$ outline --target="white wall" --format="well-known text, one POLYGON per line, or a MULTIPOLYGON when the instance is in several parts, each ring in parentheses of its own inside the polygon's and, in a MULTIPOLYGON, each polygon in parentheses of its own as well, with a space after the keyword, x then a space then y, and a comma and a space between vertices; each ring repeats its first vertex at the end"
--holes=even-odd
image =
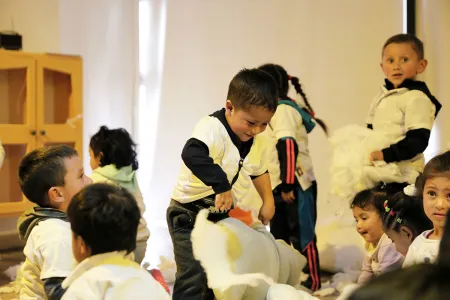
POLYGON ((0 31, 13 30, 21 34, 23 39, 23 50, 30 52, 55 52, 59 51, 59 0, 32 1, 28 0, 0 0, 0 31))

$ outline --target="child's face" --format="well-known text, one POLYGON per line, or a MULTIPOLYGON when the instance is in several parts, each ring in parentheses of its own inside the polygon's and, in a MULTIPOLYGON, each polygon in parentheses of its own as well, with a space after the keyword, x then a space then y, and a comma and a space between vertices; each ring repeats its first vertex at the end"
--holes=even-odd
POLYGON ((85 186, 92 183, 91 179, 85 175, 83 166, 81 160, 79 156, 72 156, 74 157, 64 159, 66 168, 65 183, 64 187, 61 188, 61 192, 63 199, 60 209, 66 212, 72 198, 76 194, 85 186))
POLYGON ((374 207, 368 205, 363 208, 355 206, 352 209, 353 213, 356 223, 356 230, 364 239, 367 243, 377 244, 384 232, 383 232, 381 219, 378 213, 374 207))
POLYGON ((92 149, 93 148, 89 148, 90 160, 90 165, 92 170, 93 170, 97 169, 100 165, 101 154, 100 156, 100 154, 96 156, 95 155, 92 149))
POLYGON ((245 142, 251 139, 251 138, 264 131, 274 114, 275 113, 262 107, 252 106, 248 110, 237 109, 232 105, 230 100, 227 100, 226 105, 226 117, 229 124, 232 130, 238 137, 241 141, 245 142))
POLYGON ((446 219, 446 215, 449 207, 450 201, 450 179, 445 177, 436 177, 427 179, 424 187, 423 196, 423 200, 424 210, 427 217, 432 221, 435 231, 441 232, 445 225, 446 219))
POLYGON ((402 225, 399 232, 396 231, 391 229, 385 231, 386 235, 390 238, 395 245, 397 252, 401 253, 405 257, 407 253, 409 248, 414 238, 411 231, 403 226, 402 225))
POLYGON ((85 259, 91 256, 90 250, 87 246, 83 239, 79 236, 76 236, 72 231, 72 250, 75 260, 80 263, 81 262, 85 259))
POLYGON ((391 43, 384 49, 382 59, 381 65, 383 72, 388 80, 393 83, 394 87, 396 88, 406 79, 413 79, 416 75, 421 73, 425 70, 427 63, 425 59, 419 59, 418 55, 410 43, 391 43))

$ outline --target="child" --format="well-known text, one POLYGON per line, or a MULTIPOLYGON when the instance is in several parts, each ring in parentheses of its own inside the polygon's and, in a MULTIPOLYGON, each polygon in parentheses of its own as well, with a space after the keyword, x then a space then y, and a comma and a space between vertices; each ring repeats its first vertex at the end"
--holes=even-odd
POLYGON ((265 130, 276 109, 278 96, 276 84, 272 76, 263 71, 255 69, 244 69, 233 78, 229 86, 225 108, 205 117, 197 124, 191 137, 186 143, 182 152, 183 163, 167 214, 169 230, 173 242, 177 271, 173 294, 173 299, 214 299, 213 293, 208 287, 205 273, 199 262, 194 259, 190 237, 196 217, 200 209, 207 208, 212 212, 210 219, 219 220, 228 217, 228 212, 234 201, 239 201, 246 195, 252 182, 264 202, 259 213, 260 220, 267 225, 274 213, 274 202, 264 155, 265 140, 255 136, 265 130))
POLYGON ((383 229, 386 234, 392 241, 395 244, 396 250, 404 256, 407 254, 409 247, 415 238, 421 234, 424 231, 432 228, 432 224, 425 214, 422 200, 416 197, 414 185, 410 185, 404 188, 404 191, 399 192, 390 199, 384 201, 384 212, 382 216, 383 229))
POLYGON ((369 158, 370 162, 381 161, 388 163, 395 162, 402 169, 406 167, 421 172, 424 165, 423 152, 427 147, 434 120, 442 106, 430 92, 424 82, 414 80, 415 76, 425 71, 428 62, 424 59, 423 43, 416 36, 409 34, 398 34, 388 39, 383 47, 381 67, 386 77, 385 85, 381 87, 381 94, 376 97, 372 103, 367 121, 368 127, 376 131, 383 132, 392 142, 389 147, 372 152, 369 158))
POLYGON ((366 283, 374 277, 380 274, 400 268, 403 262, 403 256, 395 250, 395 246, 389 238, 384 234, 381 221, 380 212, 383 206, 387 193, 377 188, 365 190, 358 193, 352 201, 351 206, 356 223, 357 232, 363 237, 366 242, 366 247, 367 255, 363 263, 362 272, 358 279, 358 283, 366 283))
POLYGON ((93 182, 84 173, 83 164, 76 150, 64 145, 36 149, 26 155, 22 160, 19 166, 19 184, 26 198, 37 205, 24 213, 19 219, 17 224, 20 238, 26 241, 24 252, 26 259, 21 268, 21 272, 23 276, 21 283, 20 299, 59 299, 62 294, 61 283, 72 271, 76 263, 72 254, 72 245, 70 235, 70 225, 67 218, 66 211, 73 196, 85 186, 93 182))
POLYGON ((418 178, 417 183, 418 193, 422 195, 423 201, 423 205, 426 216, 430 219, 433 224, 433 229, 424 232, 415 239, 410 246, 403 266, 406 267, 414 264, 427 263, 435 263, 438 254, 439 244, 442 237, 450 200, 450 150, 444 153, 435 157, 429 161, 425 167, 423 174, 418 178))
POLYGON ((105 126, 102 126, 97 133, 92 136, 89 149, 90 157, 90 164, 93 171, 92 178, 93 182, 105 182, 115 184, 125 188, 133 195, 136 200, 141 212, 141 217, 138 230, 136 250, 134 252, 136 262, 140 264, 144 258, 150 233, 143 215, 145 211, 145 206, 141 192, 139 188, 136 173, 138 166, 136 149, 136 145, 131 138, 128 132, 124 129, 109 129, 105 126))
POLYGON ((124 188, 118 186, 102 183, 96 183, 85 188, 74 197, 67 211, 72 231, 73 254, 79 264, 70 275, 63 281, 63 288, 67 289, 62 299, 170 299, 169 295, 159 283, 154 280, 152 276, 135 262, 126 257, 135 250, 138 227, 141 215, 138 205, 132 195, 124 188))
POLYGON ((319 258, 316 243, 315 227, 317 214, 317 185, 308 146, 308 135, 315 126, 314 120, 318 122, 327 133, 327 128, 321 120, 314 118, 314 113, 299 83, 298 78, 289 76, 285 69, 279 65, 267 64, 258 68, 271 74, 277 80, 279 97, 277 110, 270 123, 269 128, 266 133, 270 138, 269 162, 268 166, 276 207, 275 214, 270 223, 270 230, 276 239, 283 239, 287 244, 291 244, 309 260, 303 272, 309 275, 308 279, 301 284, 307 288, 315 291, 321 288, 319 258), (289 81, 293 84, 297 92, 302 96, 308 109, 300 108, 295 101, 288 97, 289 81))
MULTIPOLYGON (((387 300, 398 300, 396 299, 411 300, 422 299, 431 300, 450 299, 450 287, 448 281, 448 275, 450 271, 450 221, 446 223, 439 249, 439 256, 436 264, 420 264, 404 269, 397 270, 380 276, 376 278, 368 284, 355 291, 348 297, 338 299, 359 300, 376 300, 380 299, 387 300)), ((449 219, 448 212, 446 219, 449 219)))

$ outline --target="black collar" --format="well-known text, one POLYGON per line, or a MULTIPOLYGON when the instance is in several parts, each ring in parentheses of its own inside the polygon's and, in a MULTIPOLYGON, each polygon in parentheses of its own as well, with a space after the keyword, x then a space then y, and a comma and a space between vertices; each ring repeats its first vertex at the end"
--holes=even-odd
POLYGON ((234 133, 229 125, 225 115, 226 111, 224 107, 222 109, 215 112, 210 115, 210 116, 215 117, 222 123, 231 139, 233 143, 238 149, 242 158, 246 158, 244 157, 249 153, 250 149, 253 144, 254 138, 252 138, 248 141, 244 142, 241 141, 238 136, 234 133))

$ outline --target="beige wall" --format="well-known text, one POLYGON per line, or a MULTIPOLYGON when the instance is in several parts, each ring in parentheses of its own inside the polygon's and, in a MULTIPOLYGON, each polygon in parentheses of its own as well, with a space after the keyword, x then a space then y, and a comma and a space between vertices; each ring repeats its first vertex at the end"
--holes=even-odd
POLYGON ((0 30, 13 30, 19 32, 23 38, 23 50, 31 52, 55 52, 59 51, 59 43, 60 39, 59 32, 60 27, 59 10, 59 0, 0 0, 0 30))

